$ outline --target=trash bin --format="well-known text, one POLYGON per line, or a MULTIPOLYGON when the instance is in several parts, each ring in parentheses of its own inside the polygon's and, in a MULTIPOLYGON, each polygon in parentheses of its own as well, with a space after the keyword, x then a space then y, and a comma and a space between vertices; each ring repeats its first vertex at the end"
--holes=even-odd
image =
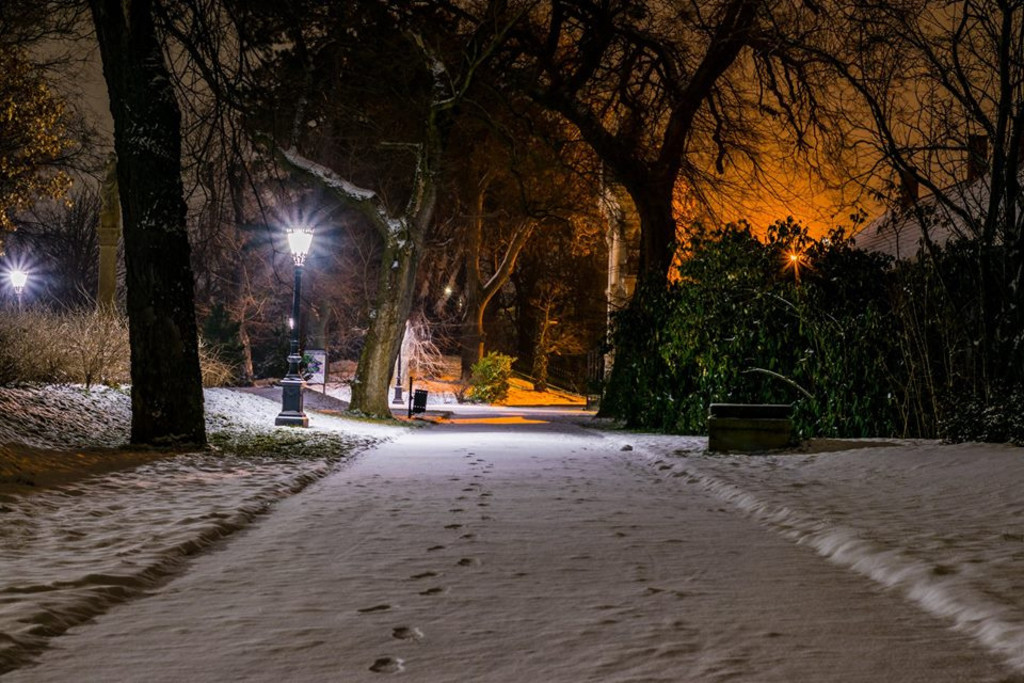
POLYGON ((427 390, 418 389, 414 391, 412 399, 412 404, 411 413, 422 413, 426 411, 428 392, 427 390))

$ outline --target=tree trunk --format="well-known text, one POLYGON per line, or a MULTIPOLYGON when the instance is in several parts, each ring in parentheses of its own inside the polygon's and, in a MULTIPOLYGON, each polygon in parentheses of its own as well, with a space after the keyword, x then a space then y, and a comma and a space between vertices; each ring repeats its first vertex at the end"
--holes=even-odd
POLYGON ((549 341, 548 336, 551 324, 550 315, 550 305, 544 309, 540 323, 540 327, 534 347, 531 371, 533 378, 535 391, 542 392, 547 390, 547 385, 549 361, 549 341))
MULTIPOLYGON (((479 361, 485 352, 485 335, 483 325, 483 320, 485 309, 482 299, 479 284, 474 288, 469 286, 467 277, 467 285, 465 289, 465 317, 461 326, 461 376, 464 381, 468 381, 472 373, 472 366, 479 361)), ((466 268, 472 268, 468 263, 466 268)))
POLYGON ((204 408, 194 305, 194 290, 181 177, 180 115, 153 22, 151 0, 90 0, 114 122, 118 183, 123 221, 131 362, 132 444, 205 444, 204 408))
POLYGON ((376 417, 390 417, 389 392, 393 371, 411 309, 419 257, 419 250, 410 239, 401 240, 396 237, 386 243, 382 263, 392 266, 382 268, 374 308, 371 312, 371 320, 353 383, 351 406, 352 410, 376 417))
POLYGON ((461 338, 461 380, 468 382, 471 377, 473 365, 479 361, 484 352, 483 312, 485 307, 480 271, 480 262, 482 247, 482 233, 483 207, 488 181, 486 176, 477 187, 477 192, 465 242, 465 316, 462 323, 461 338))
POLYGON ((486 177, 478 187, 475 210, 466 240, 466 267, 465 300, 466 309, 461 332, 461 368, 462 380, 469 382, 472 372, 472 366, 484 356, 486 336, 484 328, 484 316, 488 304, 509 280, 516 263, 536 225, 533 221, 524 221, 518 225, 506 247, 501 262, 485 284, 482 279, 480 265, 483 248, 483 206, 488 183, 486 177))
POLYGON ((243 357, 241 382, 243 386, 251 386, 254 378, 254 370, 251 339, 248 333, 248 326, 245 320, 239 322, 239 338, 242 348, 242 359, 243 357))
POLYGON ((631 179, 624 186, 634 203, 640 223, 640 258, 638 279, 655 279, 665 282, 674 257, 676 237, 676 222, 673 213, 673 195, 675 175, 669 178, 660 177, 656 174, 645 175, 641 178, 631 179))

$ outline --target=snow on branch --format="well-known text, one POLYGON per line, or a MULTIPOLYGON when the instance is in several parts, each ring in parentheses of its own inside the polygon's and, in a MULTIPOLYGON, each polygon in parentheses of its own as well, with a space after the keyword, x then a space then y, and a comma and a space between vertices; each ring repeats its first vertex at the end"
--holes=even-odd
POLYGON ((273 144, 272 148, 281 160, 294 170, 304 174, 361 213, 369 220, 385 240, 395 239, 403 232, 405 225, 403 221, 391 218, 379 196, 372 190, 360 187, 340 176, 332 170, 305 157, 293 146, 285 150, 273 144))
POLYGON ((355 201, 371 201, 377 196, 374 191, 359 187, 340 176, 332 170, 301 155, 294 146, 280 152, 291 166, 312 176, 324 186, 330 189, 342 194, 355 201))

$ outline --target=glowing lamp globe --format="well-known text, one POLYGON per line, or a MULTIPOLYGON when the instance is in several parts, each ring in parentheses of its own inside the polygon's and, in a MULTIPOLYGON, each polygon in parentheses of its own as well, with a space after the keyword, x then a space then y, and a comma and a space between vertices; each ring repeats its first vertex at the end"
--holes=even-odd
POLYGON ((16 293, 20 295, 26 284, 28 276, 26 272, 17 269, 9 272, 9 277, 12 285, 16 293))
POLYGON ((308 226, 299 226, 301 227, 288 228, 286 232, 290 251, 291 251, 295 265, 302 266, 310 250, 313 236, 313 228, 308 226))

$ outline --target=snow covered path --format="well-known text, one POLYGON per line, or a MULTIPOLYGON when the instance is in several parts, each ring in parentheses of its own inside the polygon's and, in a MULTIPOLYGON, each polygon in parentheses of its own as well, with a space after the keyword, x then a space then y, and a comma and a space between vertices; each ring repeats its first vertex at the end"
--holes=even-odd
POLYGON ((607 436, 567 424, 509 418, 506 426, 468 422, 412 431, 370 452, 278 506, 252 526, 195 560, 189 570, 174 580, 54 639, 36 666, 11 672, 9 681, 376 681, 393 673, 409 681, 787 681, 1019 681, 1001 656, 873 580, 825 559, 809 544, 797 544, 774 522, 738 500, 736 481, 771 497, 766 475, 726 482, 732 461, 715 461, 713 471, 653 464, 621 448, 627 435, 607 436))

